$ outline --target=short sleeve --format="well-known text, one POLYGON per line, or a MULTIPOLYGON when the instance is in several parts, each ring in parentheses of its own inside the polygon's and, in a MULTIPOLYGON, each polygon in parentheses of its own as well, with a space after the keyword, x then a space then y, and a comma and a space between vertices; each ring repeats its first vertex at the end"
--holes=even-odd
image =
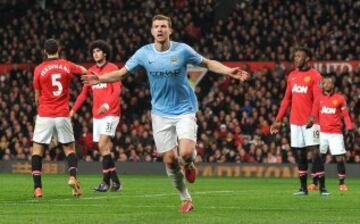
POLYGON ((186 44, 183 44, 185 49, 185 53, 186 61, 191 64, 195 65, 199 65, 201 64, 203 60, 203 56, 202 56, 193 49, 193 48, 186 44))
POLYGON ((74 74, 82 74, 82 69, 77 65, 71 62, 68 62, 68 65, 71 73, 74 74))
POLYGON ((140 49, 136 51, 134 55, 131 56, 125 64, 125 68, 131 73, 135 73, 142 65, 143 51, 142 49, 144 48, 140 48, 140 49))
POLYGON ((40 88, 40 83, 39 74, 40 76, 39 71, 39 69, 37 68, 35 68, 34 73, 33 85, 34 89, 35 89, 39 90, 40 88))

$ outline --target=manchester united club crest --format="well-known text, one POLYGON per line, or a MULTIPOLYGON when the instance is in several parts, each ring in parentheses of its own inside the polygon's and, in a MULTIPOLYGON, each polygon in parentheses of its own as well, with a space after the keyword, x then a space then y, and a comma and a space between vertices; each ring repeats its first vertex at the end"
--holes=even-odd
POLYGON ((173 64, 177 64, 178 61, 177 56, 171 56, 170 58, 170 62, 173 64))
POLYGON ((304 76, 304 82, 309 83, 311 81, 311 77, 310 76, 306 76, 305 78, 304 76))
POLYGON ((332 103, 335 107, 336 106, 338 105, 338 100, 334 99, 333 101, 332 99, 332 103))

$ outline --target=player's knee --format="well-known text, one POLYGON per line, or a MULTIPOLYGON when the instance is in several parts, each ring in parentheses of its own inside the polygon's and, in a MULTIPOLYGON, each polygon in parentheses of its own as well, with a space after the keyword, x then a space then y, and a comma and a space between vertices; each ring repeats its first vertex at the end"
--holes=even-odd
POLYGON ((45 145, 37 143, 34 143, 32 148, 31 153, 32 156, 36 155, 41 156, 43 155, 43 150, 45 146, 45 145))
POLYGON ((63 149, 64 151, 66 156, 67 156, 72 153, 75 153, 75 146, 74 142, 70 142, 72 143, 65 143, 61 145, 63 145, 63 149))
POLYGON ((164 163, 167 168, 174 169, 178 164, 177 160, 174 153, 170 151, 171 152, 168 152, 164 153, 163 157, 163 161, 164 163))
POLYGON ((186 146, 181 148, 180 151, 180 157, 186 160, 187 159, 191 159, 193 156, 193 152, 194 154, 195 147, 191 145, 186 145, 186 146))
POLYGON ((107 142, 102 141, 101 140, 98 144, 99 149, 102 155, 103 154, 104 154, 109 151, 109 148, 107 142))
POLYGON ((99 150, 102 156, 103 154, 103 156, 109 154, 111 150, 112 145, 110 144, 112 144, 108 136, 106 136, 102 135, 100 139, 98 144, 99 150))
POLYGON ((320 153, 319 149, 313 149, 312 151, 312 155, 313 159, 317 159, 320 158, 320 153))

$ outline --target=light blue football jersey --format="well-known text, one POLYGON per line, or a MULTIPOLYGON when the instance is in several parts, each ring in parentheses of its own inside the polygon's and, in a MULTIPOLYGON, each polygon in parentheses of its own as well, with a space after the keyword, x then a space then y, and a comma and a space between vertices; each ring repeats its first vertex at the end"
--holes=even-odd
POLYGON ((154 43, 143 46, 126 62, 125 67, 129 72, 133 73, 142 67, 146 70, 150 85, 152 113, 162 116, 175 116, 197 112, 198 108, 198 103, 193 88, 191 87, 187 77, 187 64, 199 65, 202 61, 203 57, 186 44, 172 41, 170 43, 170 48, 166 51, 162 52, 156 51, 154 43))

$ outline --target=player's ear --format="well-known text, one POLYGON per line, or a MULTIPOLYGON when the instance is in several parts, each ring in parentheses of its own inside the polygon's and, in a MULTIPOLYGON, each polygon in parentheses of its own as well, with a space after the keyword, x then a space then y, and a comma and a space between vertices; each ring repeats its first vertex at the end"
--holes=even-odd
POLYGON ((151 33, 154 38, 155 36, 155 31, 152 25, 151 28, 151 33))

